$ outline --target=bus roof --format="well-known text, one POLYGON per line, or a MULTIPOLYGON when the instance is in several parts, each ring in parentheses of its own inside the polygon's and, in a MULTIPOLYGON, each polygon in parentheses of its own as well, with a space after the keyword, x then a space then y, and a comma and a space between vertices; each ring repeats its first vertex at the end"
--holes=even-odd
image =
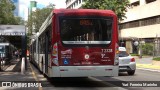
POLYGON ((91 9, 55 9, 54 8, 53 13, 58 14, 58 13, 71 14, 75 13, 76 15, 76 13, 81 14, 90 13, 97 14, 95 13, 103 14, 112 15, 110 16, 115 15, 116 15, 113 11, 109 10, 105 10, 91 9))

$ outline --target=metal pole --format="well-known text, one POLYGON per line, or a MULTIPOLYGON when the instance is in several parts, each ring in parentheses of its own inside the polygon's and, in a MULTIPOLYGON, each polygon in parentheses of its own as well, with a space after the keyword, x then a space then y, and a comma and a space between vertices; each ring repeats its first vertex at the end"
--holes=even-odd
POLYGON ((27 52, 26 54, 27 50, 27 40, 26 29, 25 30, 25 35, 24 40, 25 46, 24 51, 25 49, 24 53, 25 61, 25 70, 27 70, 27 52))
POLYGON ((25 42, 27 42, 26 38, 26 34, 22 36, 22 57, 26 58, 25 59, 25 70, 27 70, 27 64, 26 53, 26 49, 27 43, 25 42))
POLYGON ((22 57, 21 68, 21 74, 24 74, 25 70, 25 59, 26 58, 22 57))
POLYGON ((142 58, 142 39, 140 37, 140 54, 139 58, 142 58))

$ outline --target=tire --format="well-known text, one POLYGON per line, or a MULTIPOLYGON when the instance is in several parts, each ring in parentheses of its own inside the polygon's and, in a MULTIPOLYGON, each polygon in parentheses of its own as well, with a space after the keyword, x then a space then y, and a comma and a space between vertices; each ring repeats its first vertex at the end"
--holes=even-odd
POLYGON ((132 71, 128 71, 128 75, 134 75, 135 74, 135 70, 130 70, 132 71))

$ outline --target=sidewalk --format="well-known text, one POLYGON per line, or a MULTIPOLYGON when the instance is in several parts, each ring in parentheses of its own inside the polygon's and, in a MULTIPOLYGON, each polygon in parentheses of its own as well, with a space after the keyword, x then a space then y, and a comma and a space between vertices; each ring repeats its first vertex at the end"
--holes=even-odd
POLYGON ((160 70, 160 61, 156 61, 152 60, 154 58, 150 56, 145 56, 141 58, 135 57, 134 57, 136 61, 136 67, 138 68, 147 69, 160 70))
MULTIPOLYGON (((13 84, 14 83, 18 82, 23 83, 29 81, 27 82, 31 82, 34 81, 32 82, 36 81, 34 77, 33 76, 31 68, 28 61, 27 65, 27 69, 23 75, 21 72, 21 60, 17 59, 15 59, 11 61, 9 67, 5 70, 1 72, 0 73, 0 90, 8 90, 12 89, 13 90, 13 89, 18 90, 16 89, 20 90, 23 88, 19 88, 13 87, 15 88, 8 87, 4 87, 2 83, 3 82, 8 82, 13 84)), ((35 89, 34 87, 34 90, 37 90, 37 88, 35 89)), ((28 89, 27 87, 26 89, 28 89)))

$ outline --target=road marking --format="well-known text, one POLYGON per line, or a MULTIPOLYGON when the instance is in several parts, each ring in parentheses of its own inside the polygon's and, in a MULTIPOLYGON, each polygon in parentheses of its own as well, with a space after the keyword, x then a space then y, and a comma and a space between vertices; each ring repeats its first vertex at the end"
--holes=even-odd
POLYGON ((8 67, 5 71, 12 71, 13 69, 16 65, 17 64, 13 65, 12 65, 8 67))
MULTIPOLYGON (((11 65, 8 67, 7 68, 5 71, 12 71, 16 65, 16 64, 12 65, 11 65)), ((17 59, 11 62, 14 63, 16 62, 17 63, 21 60, 17 59)), ((2 65, 2 64, 1 63, 1 65, 2 65)))
MULTIPOLYGON (((32 72, 32 74, 35 80, 39 83, 39 81, 32 67, 30 63, 28 62, 32 72)), ((43 90, 43 88, 42 87, 38 87, 38 90, 43 90)))

